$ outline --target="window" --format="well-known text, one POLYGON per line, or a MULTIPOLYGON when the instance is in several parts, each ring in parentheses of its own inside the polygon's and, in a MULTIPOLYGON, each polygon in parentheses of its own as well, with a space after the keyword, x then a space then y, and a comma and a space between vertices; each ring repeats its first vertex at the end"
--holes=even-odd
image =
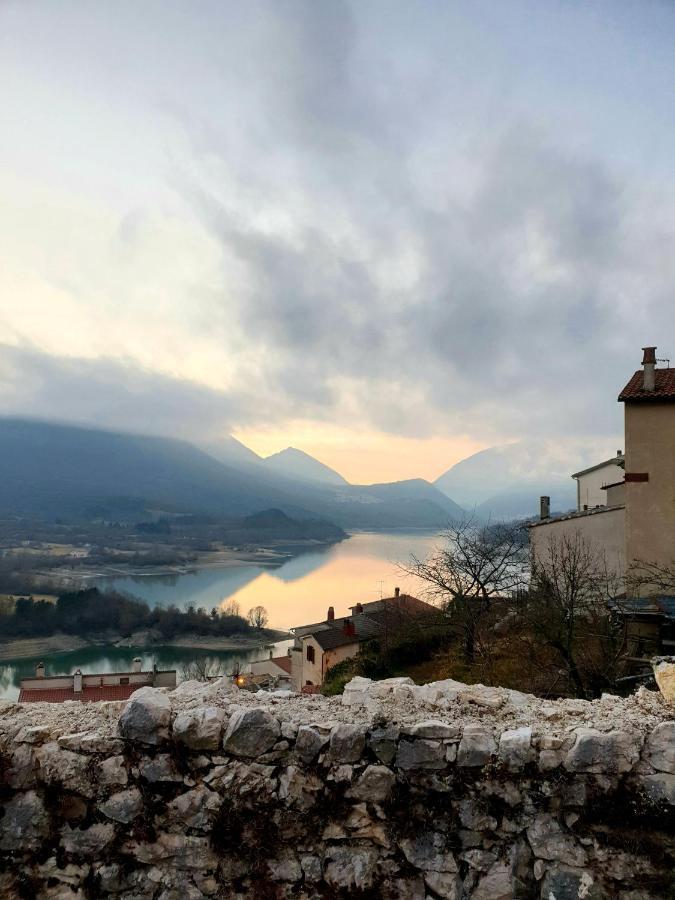
POLYGON ((315 648, 308 643, 306 653, 307 661, 313 663, 315 662, 315 648))
POLYGON ((119 683, 121 685, 128 685, 129 683, 129 677, 121 677, 119 683))

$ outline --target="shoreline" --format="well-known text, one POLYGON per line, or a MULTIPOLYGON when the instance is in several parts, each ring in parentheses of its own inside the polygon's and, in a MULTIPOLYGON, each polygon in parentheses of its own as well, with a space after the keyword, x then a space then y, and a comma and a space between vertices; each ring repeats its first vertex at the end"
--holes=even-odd
POLYGON ((225 569, 252 566, 275 568, 305 552, 331 546, 338 542, 306 540, 280 542, 278 547, 260 547, 248 550, 228 548, 198 552, 192 561, 152 565, 130 565, 123 561, 95 564, 35 570, 32 575, 53 583, 54 590, 72 589, 78 582, 84 587, 88 581, 102 578, 114 580, 121 579, 138 579, 146 577, 179 577, 207 569, 225 569))
POLYGON ((290 638, 289 633, 270 629, 271 634, 263 638, 215 637, 207 635, 196 635, 186 634, 170 640, 156 639, 140 634, 124 638, 120 635, 87 638, 61 633, 43 636, 0 641, 0 663, 7 663, 45 655, 68 653, 95 647, 147 650, 166 648, 189 649, 220 652, 266 650, 276 642, 290 638))

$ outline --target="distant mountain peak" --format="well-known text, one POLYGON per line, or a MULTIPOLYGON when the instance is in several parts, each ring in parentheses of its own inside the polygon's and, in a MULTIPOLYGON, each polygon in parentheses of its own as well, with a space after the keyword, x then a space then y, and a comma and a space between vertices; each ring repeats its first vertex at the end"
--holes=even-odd
POLYGON ((288 477, 304 481, 318 482, 324 484, 336 486, 349 484, 346 480, 336 471, 300 449, 290 446, 263 459, 264 464, 275 471, 288 477))

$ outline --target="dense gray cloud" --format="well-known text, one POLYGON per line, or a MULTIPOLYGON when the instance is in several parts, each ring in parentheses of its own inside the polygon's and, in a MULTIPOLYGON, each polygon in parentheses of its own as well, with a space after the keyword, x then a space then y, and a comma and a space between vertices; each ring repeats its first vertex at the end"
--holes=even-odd
MULTIPOLYGON (((641 344, 658 343, 665 354, 675 327, 674 281, 675 193, 668 166, 675 133, 662 112, 675 66, 665 36, 675 28, 675 15, 659 7, 646 18, 630 6, 558 4, 461 4, 277 0, 244 4, 205 2, 197 15, 191 3, 140 5, 122 0, 112 20, 102 7, 93 12, 79 36, 93 90, 162 119, 170 163, 157 174, 187 221, 217 249, 216 273, 178 298, 185 343, 209 340, 233 365, 227 392, 164 376, 132 359, 87 361, 50 357, 25 344, 5 355, 4 408, 161 432, 202 435, 299 418, 359 425, 407 435, 469 434, 476 439, 615 435, 621 426, 615 395, 639 363, 641 344), (111 46, 127 35, 123 65, 110 67, 111 46), (154 29, 141 28, 156 10, 154 29)), ((115 238, 120 272, 129 259, 141 267, 144 242, 162 204, 141 192, 120 218, 115 238)), ((54 47, 67 48, 76 7, 67 2, 54 23, 54 47)), ((146 175, 140 156, 129 169, 126 192, 146 175)), ((30 18, 15 5, 15 17, 29 35, 30 18)))
POLYGON ((0 345, 0 415, 29 417, 65 421, 72 424, 89 424, 113 430, 117 429, 205 441, 227 434, 234 419, 246 421, 246 410, 252 408, 251 399, 241 392, 234 396, 144 369, 129 360, 66 358, 46 354, 29 347, 0 345))

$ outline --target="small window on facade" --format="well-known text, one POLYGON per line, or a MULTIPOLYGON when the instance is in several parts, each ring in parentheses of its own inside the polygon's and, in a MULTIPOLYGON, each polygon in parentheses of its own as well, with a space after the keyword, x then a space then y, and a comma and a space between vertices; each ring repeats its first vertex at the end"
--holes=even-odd
POLYGON ((315 661, 315 650, 313 646, 309 645, 307 645, 307 658, 308 662, 314 663, 315 661))
POLYGON ((306 682, 306 686, 312 686, 312 681, 308 680, 306 682))
POLYGON ((127 685, 131 682, 129 682, 129 677, 121 677, 120 680, 120 685, 127 685))

